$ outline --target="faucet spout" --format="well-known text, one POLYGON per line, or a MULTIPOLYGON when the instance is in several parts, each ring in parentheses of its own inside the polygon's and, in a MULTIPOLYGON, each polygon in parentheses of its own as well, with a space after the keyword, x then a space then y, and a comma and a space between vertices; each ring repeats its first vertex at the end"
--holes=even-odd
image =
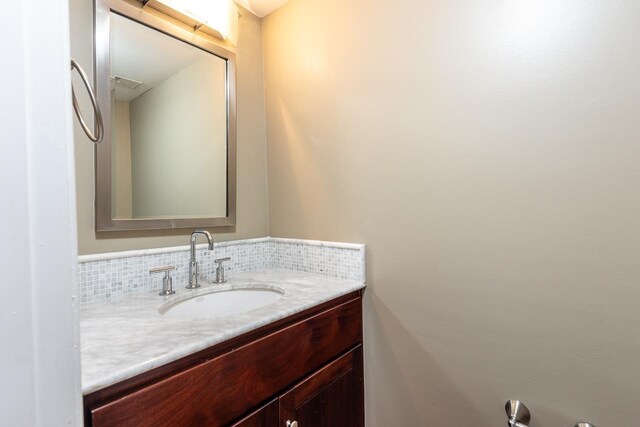
POLYGON ((189 284, 187 285, 187 289, 195 289, 199 287, 198 280, 198 267, 196 259, 196 245, 197 237, 201 235, 205 236, 208 242, 208 250, 214 250, 214 240, 212 236, 208 231, 204 230, 196 230, 191 234, 190 243, 190 252, 189 275, 189 284))

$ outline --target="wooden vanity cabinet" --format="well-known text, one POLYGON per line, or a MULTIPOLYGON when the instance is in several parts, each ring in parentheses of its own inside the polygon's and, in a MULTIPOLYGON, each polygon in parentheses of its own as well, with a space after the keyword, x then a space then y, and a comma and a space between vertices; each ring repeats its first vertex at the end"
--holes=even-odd
POLYGON ((362 346, 358 347, 329 364, 292 388, 292 389, 280 397, 280 415, 281 425, 287 427, 287 421, 296 421, 299 427, 345 427, 364 426, 363 397, 362 346))
POLYGON ((277 426, 279 425, 279 399, 276 399, 245 417, 241 420, 231 424, 231 427, 254 427, 277 426))
POLYGON ((151 371, 85 396, 85 425, 94 427, 151 426, 192 427, 196 426, 273 427, 287 427, 287 421, 297 422, 298 427, 364 427, 363 355, 362 348, 362 291, 358 291, 313 308, 151 371))
POLYGON ((293 387, 281 396, 239 421, 232 424, 232 427, 255 427, 278 426, 289 427, 295 420, 299 427, 364 427, 363 397, 362 346, 358 346, 353 350, 331 362, 293 387))

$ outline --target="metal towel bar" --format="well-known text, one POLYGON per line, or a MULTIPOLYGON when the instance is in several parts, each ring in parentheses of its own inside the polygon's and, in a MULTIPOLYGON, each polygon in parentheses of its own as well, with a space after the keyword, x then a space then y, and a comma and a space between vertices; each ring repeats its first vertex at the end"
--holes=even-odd
POLYGON ((95 121, 95 130, 92 132, 81 114, 72 84, 72 104, 77 117, 84 131, 92 142, 98 144, 102 141, 104 133, 104 129, 102 117, 94 92, 89 82, 86 74, 84 71, 75 60, 71 59, 71 70, 77 70, 87 90, 93 106, 95 121))

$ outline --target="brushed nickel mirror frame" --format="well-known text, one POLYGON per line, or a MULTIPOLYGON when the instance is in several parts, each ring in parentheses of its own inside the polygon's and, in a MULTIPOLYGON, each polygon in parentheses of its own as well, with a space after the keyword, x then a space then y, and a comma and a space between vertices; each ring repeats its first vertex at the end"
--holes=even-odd
POLYGON ((169 18, 165 19, 150 13, 136 0, 95 0, 95 32, 94 36, 95 50, 95 84, 99 106, 104 116, 104 141, 95 147, 95 224, 97 232, 137 230, 159 230, 164 229, 224 227, 235 226, 236 219, 236 56, 234 52, 196 33, 187 26, 169 18), (113 12, 226 60, 227 70, 227 202, 226 217, 128 219, 113 219, 112 214, 111 193, 112 189, 111 150, 111 94, 109 77, 110 67, 110 32, 112 11, 113 12))

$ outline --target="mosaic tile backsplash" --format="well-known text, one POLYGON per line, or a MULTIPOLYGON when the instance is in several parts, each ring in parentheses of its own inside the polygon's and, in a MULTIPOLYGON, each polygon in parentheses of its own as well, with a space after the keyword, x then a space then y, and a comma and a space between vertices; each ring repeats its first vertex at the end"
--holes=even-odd
MULTIPOLYGON (((215 279, 215 259, 230 257, 231 261, 225 263, 227 278, 232 278, 235 272, 248 272, 270 268, 300 271, 365 282, 365 245, 276 238, 264 238, 215 243, 214 251, 208 251, 205 245, 198 245, 197 250, 197 258, 201 280, 215 279)), ((162 286, 162 274, 148 274, 151 268, 171 265, 178 268, 172 274, 175 287, 188 281, 189 246, 180 247, 79 256, 79 299, 81 303, 89 303, 119 300, 138 293, 159 291, 162 286)))

